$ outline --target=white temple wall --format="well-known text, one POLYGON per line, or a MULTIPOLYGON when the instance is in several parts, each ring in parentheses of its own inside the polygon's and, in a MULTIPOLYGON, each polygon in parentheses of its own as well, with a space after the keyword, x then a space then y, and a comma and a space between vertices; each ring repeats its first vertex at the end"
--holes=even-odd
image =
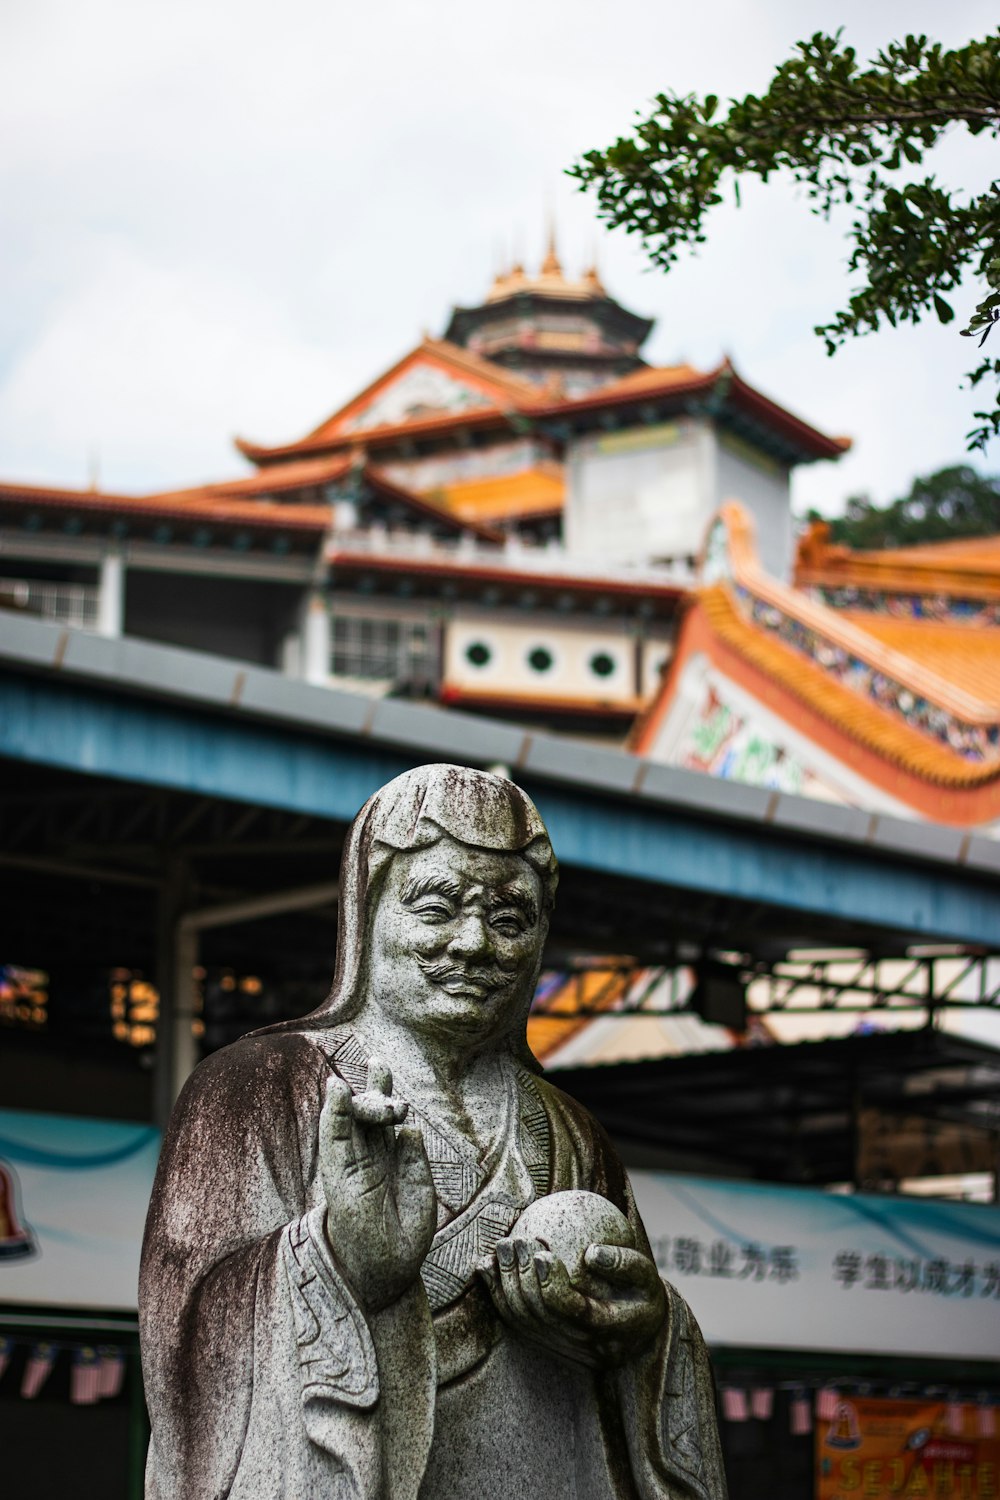
POLYGON ((696 557, 701 552, 711 518, 725 500, 740 500, 752 514, 756 525, 761 564, 773 577, 788 578, 792 552, 792 526, 788 469, 747 442, 697 419, 679 418, 675 421, 581 438, 571 444, 567 457, 567 495, 564 528, 566 547, 571 553, 614 565, 696 557))
POLYGON ((728 500, 738 500, 749 510, 755 522, 759 560, 765 571, 779 580, 787 581, 790 575, 793 543, 789 469, 732 434, 719 433, 714 444, 713 512, 728 500))
POLYGON ((567 497, 564 527, 566 546, 571 553, 609 563, 645 562, 655 559, 692 557, 699 552, 712 509, 710 450, 714 440, 707 424, 683 417, 675 421, 589 436, 571 443, 567 457, 567 497))

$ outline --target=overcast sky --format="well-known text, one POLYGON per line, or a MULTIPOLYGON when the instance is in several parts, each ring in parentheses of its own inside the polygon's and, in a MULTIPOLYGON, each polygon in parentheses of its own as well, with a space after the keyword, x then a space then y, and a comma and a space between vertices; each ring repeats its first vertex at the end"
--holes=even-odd
MULTIPOLYGON (((0 10, 0 478, 83 486, 96 459, 102 488, 139 491, 240 474, 233 435, 269 442, 298 438, 428 332, 442 333, 451 304, 480 301, 500 261, 516 251, 531 267, 542 254, 547 204, 554 209, 566 268, 575 273, 595 254, 612 295, 658 322, 645 353, 655 362, 712 365, 727 351, 744 377, 826 431, 855 437, 851 457, 798 472, 796 503, 837 510, 847 494, 866 491, 882 502, 904 492, 913 476, 962 459, 973 402, 958 386, 971 342, 933 323, 856 341, 831 361, 811 329, 844 301, 846 242, 780 183, 744 193, 744 207, 716 210, 704 251, 664 278, 622 232, 607 232, 562 172, 584 149, 609 143, 659 89, 738 95, 762 88, 799 35, 840 26, 863 54, 908 31, 923 30, 951 46, 985 34, 997 22, 993 3, 717 0, 710 6, 655 0, 376 0, 348 6, 335 0, 5 0, 0 10)), ((986 181, 994 146, 955 134, 944 146, 941 175, 975 187, 986 181)), ((972 289, 955 303, 960 317, 979 299, 972 289)))

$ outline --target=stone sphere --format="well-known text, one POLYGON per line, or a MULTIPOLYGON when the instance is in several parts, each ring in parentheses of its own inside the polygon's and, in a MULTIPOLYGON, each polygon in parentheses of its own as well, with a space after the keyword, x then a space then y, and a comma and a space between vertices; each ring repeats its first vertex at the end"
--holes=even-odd
POLYGON ((537 1242, 561 1260, 572 1282, 588 1281, 590 1273, 584 1262, 585 1251, 592 1245, 605 1244, 635 1248, 634 1232, 626 1217, 610 1201, 599 1195, 587 1191, 571 1190, 550 1194, 537 1199, 524 1210, 509 1233, 511 1237, 537 1242))

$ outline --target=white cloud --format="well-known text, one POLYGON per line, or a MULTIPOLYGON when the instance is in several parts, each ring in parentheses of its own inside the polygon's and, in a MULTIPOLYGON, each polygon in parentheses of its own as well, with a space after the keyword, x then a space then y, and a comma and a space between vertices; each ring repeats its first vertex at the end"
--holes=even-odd
POLYGON ((7 291, 0 304, 0 473, 73 483, 82 480, 90 448, 101 449, 103 482, 146 488, 236 471, 228 439, 235 430, 265 441, 301 434, 414 342, 424 327, 440 332, 452 302, 478 300, 495 266, 497 241, 539 255, 546 199, 554 199, 567 259, 579 267, 599 240, 603 275, 621 302, 659 317, 650 357, 713 363, 727 349, 747 378, 828 430, 853 432, 858 450, 845 464, 807 470, 798 487, 805 503, 834 504, 852 489, 899 494, 915 471, 962 458, 970 401, 954 390, 967 348, 954 334, 930 327, 865 340, 828 362, 810 329, 842 301, 844 241, 778 183, 751 195, 743 210, 719 209, 704 253, 666 277, 650 272, 635 240, 603 232, 562 171, 582 150, 609 142, 661 87, 736 93, 761 87, 799 34, 843 24, 863 52, 906 30, 924 29, 953 45, 994 25, 993 7, 969 0, 959 17, 923 0, 880 4, 728 0, 700 10, 636 0, 611 8, 605 0, 510 0, 500 9, 447 0, 356 7, 292 0, 279 9, 260 0, 87 0, 10 0, 0 20, 0 261, 7 291))

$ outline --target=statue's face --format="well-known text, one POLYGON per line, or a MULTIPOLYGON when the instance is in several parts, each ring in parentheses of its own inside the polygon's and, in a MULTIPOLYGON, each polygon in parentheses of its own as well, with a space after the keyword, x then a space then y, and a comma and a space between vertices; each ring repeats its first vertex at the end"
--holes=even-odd
POLYGON ((528 1009, 545 933, 540 878, 518 854, 477 850, 445 836, 429 847, 401 852, 392 858, 373 920, 368 991, 370 1002, 414 1030, 446 1038, 485 1041, 508 1033, 528 1009))

